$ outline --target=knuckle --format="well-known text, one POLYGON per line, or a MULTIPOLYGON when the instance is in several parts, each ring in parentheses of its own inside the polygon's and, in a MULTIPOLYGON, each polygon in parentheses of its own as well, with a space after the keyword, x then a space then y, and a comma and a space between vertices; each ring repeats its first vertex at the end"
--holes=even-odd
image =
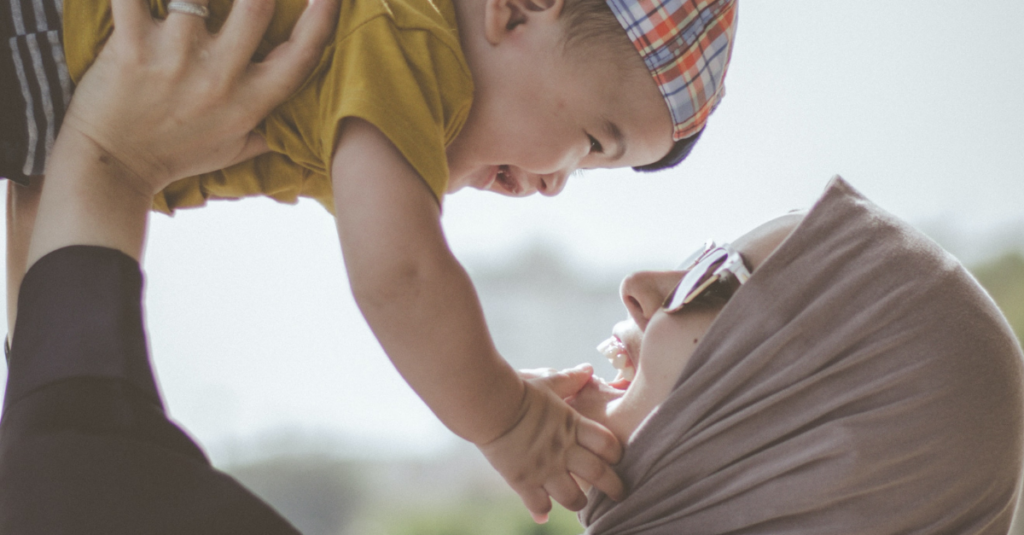
POLYGON ((177 47, 172 47, 167 53, 159 56, 159 62, 155 66, 160 72, 162 76, 170 80, 174 80, 182 78, 183 74, 187 72, 191 65, 189 55, 177 47))
POLYGON ((209 90, 211 95, 217 100, 228 101, 233 93, 234 85, 234 80, 230 75, 222 71, 219 75, 213 77, 210 81, 210 85, 209 90))
POLYGON ((530 472, 526 471, 516 471, 509 475, 508 478, 510 485, 514 487, 525 486, 530 482, 530 472))
POLYGON ((576 425, 576 415, 574 411, 567 411, 564 416, 563 423, 563 429, 565 433, 569 436, 576 437, 575 429, 576 425))
POLYGON ((143 46, 120 46, 115 49, 118 62, 134 67, 146 66, 150 64, 150 58, 143 46))
POLYGON ((567 445, 567 441, 565 435, 561 434, 554 434, 551 441, 549 445, 551 455, 558 455, 561 451, 565 449, 567 445))

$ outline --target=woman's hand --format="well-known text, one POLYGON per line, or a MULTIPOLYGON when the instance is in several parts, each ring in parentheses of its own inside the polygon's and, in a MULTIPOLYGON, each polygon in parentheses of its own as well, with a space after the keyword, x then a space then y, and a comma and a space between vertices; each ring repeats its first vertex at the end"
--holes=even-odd
MULTIPOLYGON (((115 31, 77 88, 60 133, 70 129, 86 137, 135 176, 140 193, 152 195, 176 179, 222 168, 267 151, 264 141, 251 130, 277 105, 297 90, 317 62, 336 21, 337 0, 312 0, 293 30, 290 40, 278 46, 262 62, 252 63, 252 57, 273 15, 274 0, 235 0, 230 15, 217 35, 208 34, 203 17, 171 11, 165 20, 154 20, 143 0, 111 0, 115 31)), ((209 0, 189 0, 199 6, 209 0)))
POLYGON ((143 0, 112 0, 115 29, 103 50, 77 87, 47 166, 47 174, 25 263, 26 268, 49 252, 68 245, 84 244, 115 248, 139 260, 143 248, 147 217, 153 195, 175 179, 224 167, 266 151, 264 144, 251 131, 272 109, 296 90, 315 66, 336 19, 336 0, 313 0, 295 26, 291 39, 277 47, 259 64, 250 60, 271 18, 274 0, 237 0, 219 34, 210 35, 201 16, 172 12, 165 21, 153 20, 143 0))

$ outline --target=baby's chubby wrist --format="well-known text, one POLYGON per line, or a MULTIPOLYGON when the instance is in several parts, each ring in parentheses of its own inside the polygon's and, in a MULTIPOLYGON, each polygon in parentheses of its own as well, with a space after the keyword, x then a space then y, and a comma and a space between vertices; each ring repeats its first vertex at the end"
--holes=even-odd
POLYGON ((520 461, 531 457, 531 450, 548 449, 550 444, 565 444, 567 438, 575 442, 574 437, 559 436, 561 431, 567 428, 571 429, 572 412, 566 404, 565 411, 559 411, 556 403, 561 401, 551 394, 523 380, 523 394, 515 419, 502 434, 486 441, 476 443, 477 447, 510 484, 528 479, 536 467, 520 461), (563 421, 566 416, 570 419, 567 426, 563 421))
POLYGON ((487 430, 482 432, 479 437, 473 437, 469 439, 473 444, 482 449, 499 441, 511 434, 521 424, 528 413, 536 393, 531 391, 531 387, 523 379, 519 378, 518 399, 510 399, 505 406, 510 408, 515 406, 515 410, 509 410, 505 414, 499 415, 492 421, 487 430))
POLYGON ((593 377, 593 368, 589 365, 582 366, 560 372, 552 370, 531 370, 518 373, 523 385, 523 397, 518 407, 517 418, 508 430, 490 442, 478 443, 481 452, 517 493, 537 520, 542 522, 550 508, 550 499, 554 499, 570 510, 579 510, 586 505, 586 497, 573 477, 593 484, 614 499, 621 499, 624 487, 611 466, 621 458, 621 446, 616 436, 599 424, 583 417, 564 401, 576 395, 593 377))
MULTIPOLYGON (((539 417, 530 413, 544 408, 549 404, 558 400, 565 401, 577 395, 588 383, 593 374, 593 367, 589 364, 582 364, 577 367, 561 371, 550 368, 526 369, 517 371, 517 375, 521 384, 520 390, 522 393, 518 402, 516 410, 503 428, 501 433, 485 441, 475 442, 476 446, 484 446, 499 440, 512 432, 529 417, 539 417), (558 382, 556 395, 552 388, 552 381, 558 382)), ((563 403, 566 409, 572 410, 567 403, 563 403)))

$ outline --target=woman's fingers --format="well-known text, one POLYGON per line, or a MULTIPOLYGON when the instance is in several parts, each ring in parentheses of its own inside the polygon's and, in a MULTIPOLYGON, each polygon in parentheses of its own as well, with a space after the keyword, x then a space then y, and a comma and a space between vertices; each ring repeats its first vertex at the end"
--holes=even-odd
POLYGON ((194 39, 198 36, 207 36, 206 23, 206 17, 201 14, 206 13, 208 16, 208 8, 209 0, 173 0, 168 2, 167 16, 164 24, 170 33, 183 42, 194 39))
POLYGON ((225 167, 246 161, 269 151, 269 148, 264 137, 252 131, 248 136, 242 149, 235 158, 226 164, 225 167))
POLYGON ((568 470, 578 478, 597 488, 614 500, 619 501, 624 497, 624 487, 622 481, 606 462, 593 453, 583 448, 575 448, 567 454, 566 463, 568 470))
MULTIPOLYGON (((266 65, 251 63, 251 56, 272 16, 273 0, 238 0, 225 43, 220 36, 211 36, 201 16, 171 10, 166 21, 153 21, 146 0, 112 0, 115 22, 113 34, 79 84, 62 128, 74 128, 95 141, 114 158, 121 161, 153 191, 158 191, 175 179, 223 168, 266 151, 265 143, 252 135, 252 130, 266 115, 299 87, 311 71, 336 21, 336 0, 319 0, 302 16, 291 37, 266 65)), ((206 6, 206 0, 188 0, 192 6, 206 6)))
POLYGON ((253 94, 251 98, 252 103, 267 112, 299 88, 320 57, 325 44, 337 23, 338 0, 312 0, 296 24, 288 41, 278 46, 261 62, 252 66, 252 85, 260 88, 259 92, 253 94))
POLYGON ((141 0, 111 0, 111 6, 114 25, 118 30, 120 37, 137 46, 155 23, 145 2, 141 0))
POLYGON ((248 69, 252 57, 273 17, 275 6, 274 0, 236 0, 232 5, 230 14, 219 32, 216 45, 219 53, 224 57, 229 65, 235 66, 234 75, 248 69))

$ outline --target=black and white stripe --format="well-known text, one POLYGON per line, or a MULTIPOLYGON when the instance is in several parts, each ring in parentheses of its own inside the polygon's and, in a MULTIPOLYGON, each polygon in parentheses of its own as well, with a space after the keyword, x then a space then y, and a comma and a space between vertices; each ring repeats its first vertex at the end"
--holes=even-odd
POLYGON ((61 31, 62 0, 0 0, 0 16, 8 16, 7 46, 10 53, 23 100, 27 134, 26 152, 21 170, 26 176, 44 174, 46 159, 50 152, 72 93, 72 85, 64 57, 61 31))

